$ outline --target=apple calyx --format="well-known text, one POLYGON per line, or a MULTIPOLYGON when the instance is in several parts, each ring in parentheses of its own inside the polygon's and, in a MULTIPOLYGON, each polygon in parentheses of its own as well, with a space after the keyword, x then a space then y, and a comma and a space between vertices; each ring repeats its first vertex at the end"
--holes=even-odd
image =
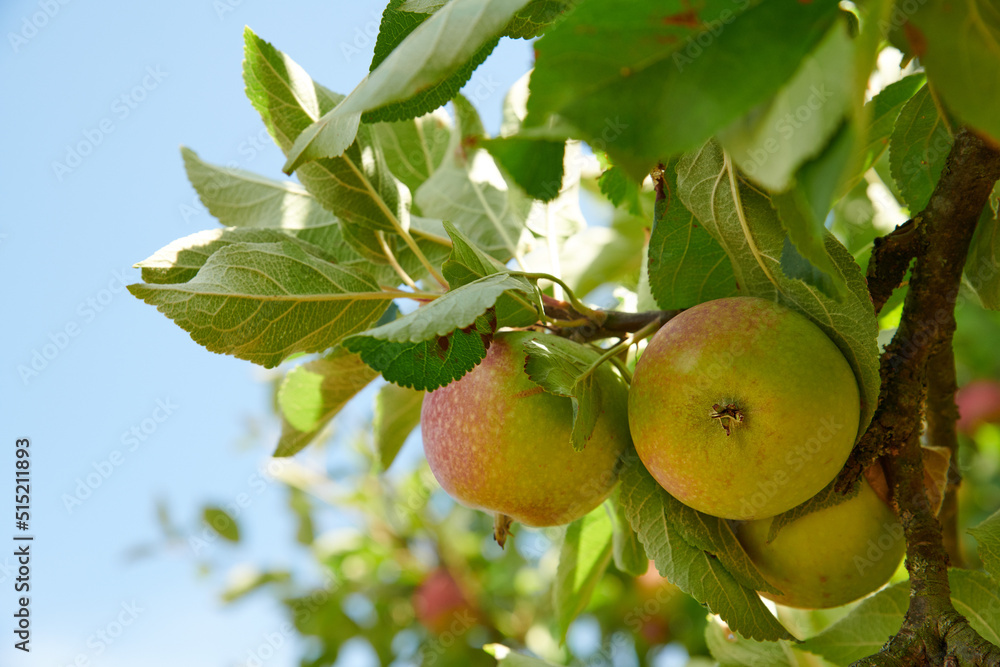
POLYGON ((731 403, 723 406, 717 403, 712 405, 712 410, 710 413, 710 417, 718 420, 725 432, 727 437, 731 434, 731 428, 734 428, 743 422, 744 414, 736 405, 731 403))

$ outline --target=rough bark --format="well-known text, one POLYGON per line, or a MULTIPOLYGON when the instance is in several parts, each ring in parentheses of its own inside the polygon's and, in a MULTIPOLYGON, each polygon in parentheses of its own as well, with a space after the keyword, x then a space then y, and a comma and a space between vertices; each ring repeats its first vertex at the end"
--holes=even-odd
MULTIPOLYGON (((1000 153, 965 129, 957 134, 944 170, 926 209, 914 218, 918 250, 899 328, 881 359, 882 386, 879 405, 871 425, 859 443, 840 481, 846 483, 868 464, 881 457, 893 492, 893 501, 904 530, 911 590, 910 603, 901 631, 877 654, 859 661, 857 665, 1000 665, 1000 649, 981 638, 952 606, 948 576, 949 558, 941 528, 925 494, 920 440, 924 402, 927 398, 928 437, 935 443, 955 448, 954 367, 950 340, 955 328, 954 308, 969 245, 980 214, 1000 173, 1000 153)), ((900 278, 899 263, 893 271, 886 270, 885 284, 870 285, 875 293, 885 295, 889 284, 900 278)))

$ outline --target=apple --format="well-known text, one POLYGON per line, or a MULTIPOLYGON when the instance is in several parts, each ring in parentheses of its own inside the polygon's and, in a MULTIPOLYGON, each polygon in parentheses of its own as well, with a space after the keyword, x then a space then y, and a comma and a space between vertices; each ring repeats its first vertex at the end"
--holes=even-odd
POLYGON ((960 415, 957 424, 959 432, 971 436, 982 424, 1000 421, 1000 382, 993 380, 982 379, 972 381, 957 390, 955 399, 960 415))
POLYGON ((906 549, 902 527, 889 505, 878 496, 867 479, 863 479, 858 495, 837 505, 808 514, 783 527, 771 543, 766 542, 772 518, 746 522, 735 526, 736 535, 766 581, 783 593, 779 595, 762 592, 762 596, 787 606, 810 609, 828 608, 847 604, 876 590, 886 583, 897 569, 906 549))
POLYGON ((484 360, 463 378, 427 394, 422 405, 421 422, 425 454, 433 474, 446 492, 461 503, 531 526, 550 526, 568 523, 587 514, 603 501, 616 483, 620 456, 629 444, 627 413, 627 385, 608 364, 602 364, 594 373, 602 398, 602 409, 590 440, 582 451, 575 451, 570 441, 574 418, 571 399, 547 393, 526 375, 523 343, 532 337, 556 347, 571 344, 561 338, 529 332, 504 332, 495 336, 484 360))
POLYGON ((440 568, 431 573, 415 590, 412 601, 417 620, 432 633, 438 635, 448 632, 460 634, 474 625, 477 615, 448 569, 440 568))
POLYGON ((702 303, 675 316, 653 336, 637 364, 629 396, 629 422, 636 451, 651 475, 674 497, 698 511, 726 519, 749 520, 774 516, 800 504, 824 488, 844 465, 857 436, 860 414, 859 390, 852 369, 836 345, 807 317, 770 301, 752 297, 733 297, 702 303))

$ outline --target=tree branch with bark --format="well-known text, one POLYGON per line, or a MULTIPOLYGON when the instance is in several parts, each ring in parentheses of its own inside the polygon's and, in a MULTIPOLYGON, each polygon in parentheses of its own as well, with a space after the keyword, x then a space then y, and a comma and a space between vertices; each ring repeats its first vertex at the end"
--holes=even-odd
POLYGON ((858 443, 840 478, 840 488, 847 488, 868 465, 880 460, 887 473, 896 512, 902 524, 907 544, 906 565, 910 579, 910 604, 900 632, 877 654, 861 661, 857 665, 1000 665, 1000 649, 981 638, 951 604, 948 576, 951 554, 957 556, 957 532, 954 526, 954 489, 957 484, 954 390, 956 385, 952 341, 955 324, 954 309, 973 232, 992 189, 1000 175, 1000 153, 966 129, 957 134, 940 179, 924 211, 876 245, 869 273, 869 286, 878 310, 904 277, 912 255, 915 260, 899 327, 881 358, 881 388, 879 404, 869 428, 858 443), (925 415, 929 443, 952 450, 952 472, 945 505, 948 530, 947 540, 926 496, 920 436, 925 415))

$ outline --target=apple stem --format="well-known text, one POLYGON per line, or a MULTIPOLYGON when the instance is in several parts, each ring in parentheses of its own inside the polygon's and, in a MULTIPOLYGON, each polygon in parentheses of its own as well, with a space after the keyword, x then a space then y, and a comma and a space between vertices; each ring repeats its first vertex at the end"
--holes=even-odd
POLYGON ((505 545, 507 538, 511 533, 510 529, 513 519, 509 516, 498 512, 494 516, 494 529, 493 536, 498 545, 503 549, 505 545))

